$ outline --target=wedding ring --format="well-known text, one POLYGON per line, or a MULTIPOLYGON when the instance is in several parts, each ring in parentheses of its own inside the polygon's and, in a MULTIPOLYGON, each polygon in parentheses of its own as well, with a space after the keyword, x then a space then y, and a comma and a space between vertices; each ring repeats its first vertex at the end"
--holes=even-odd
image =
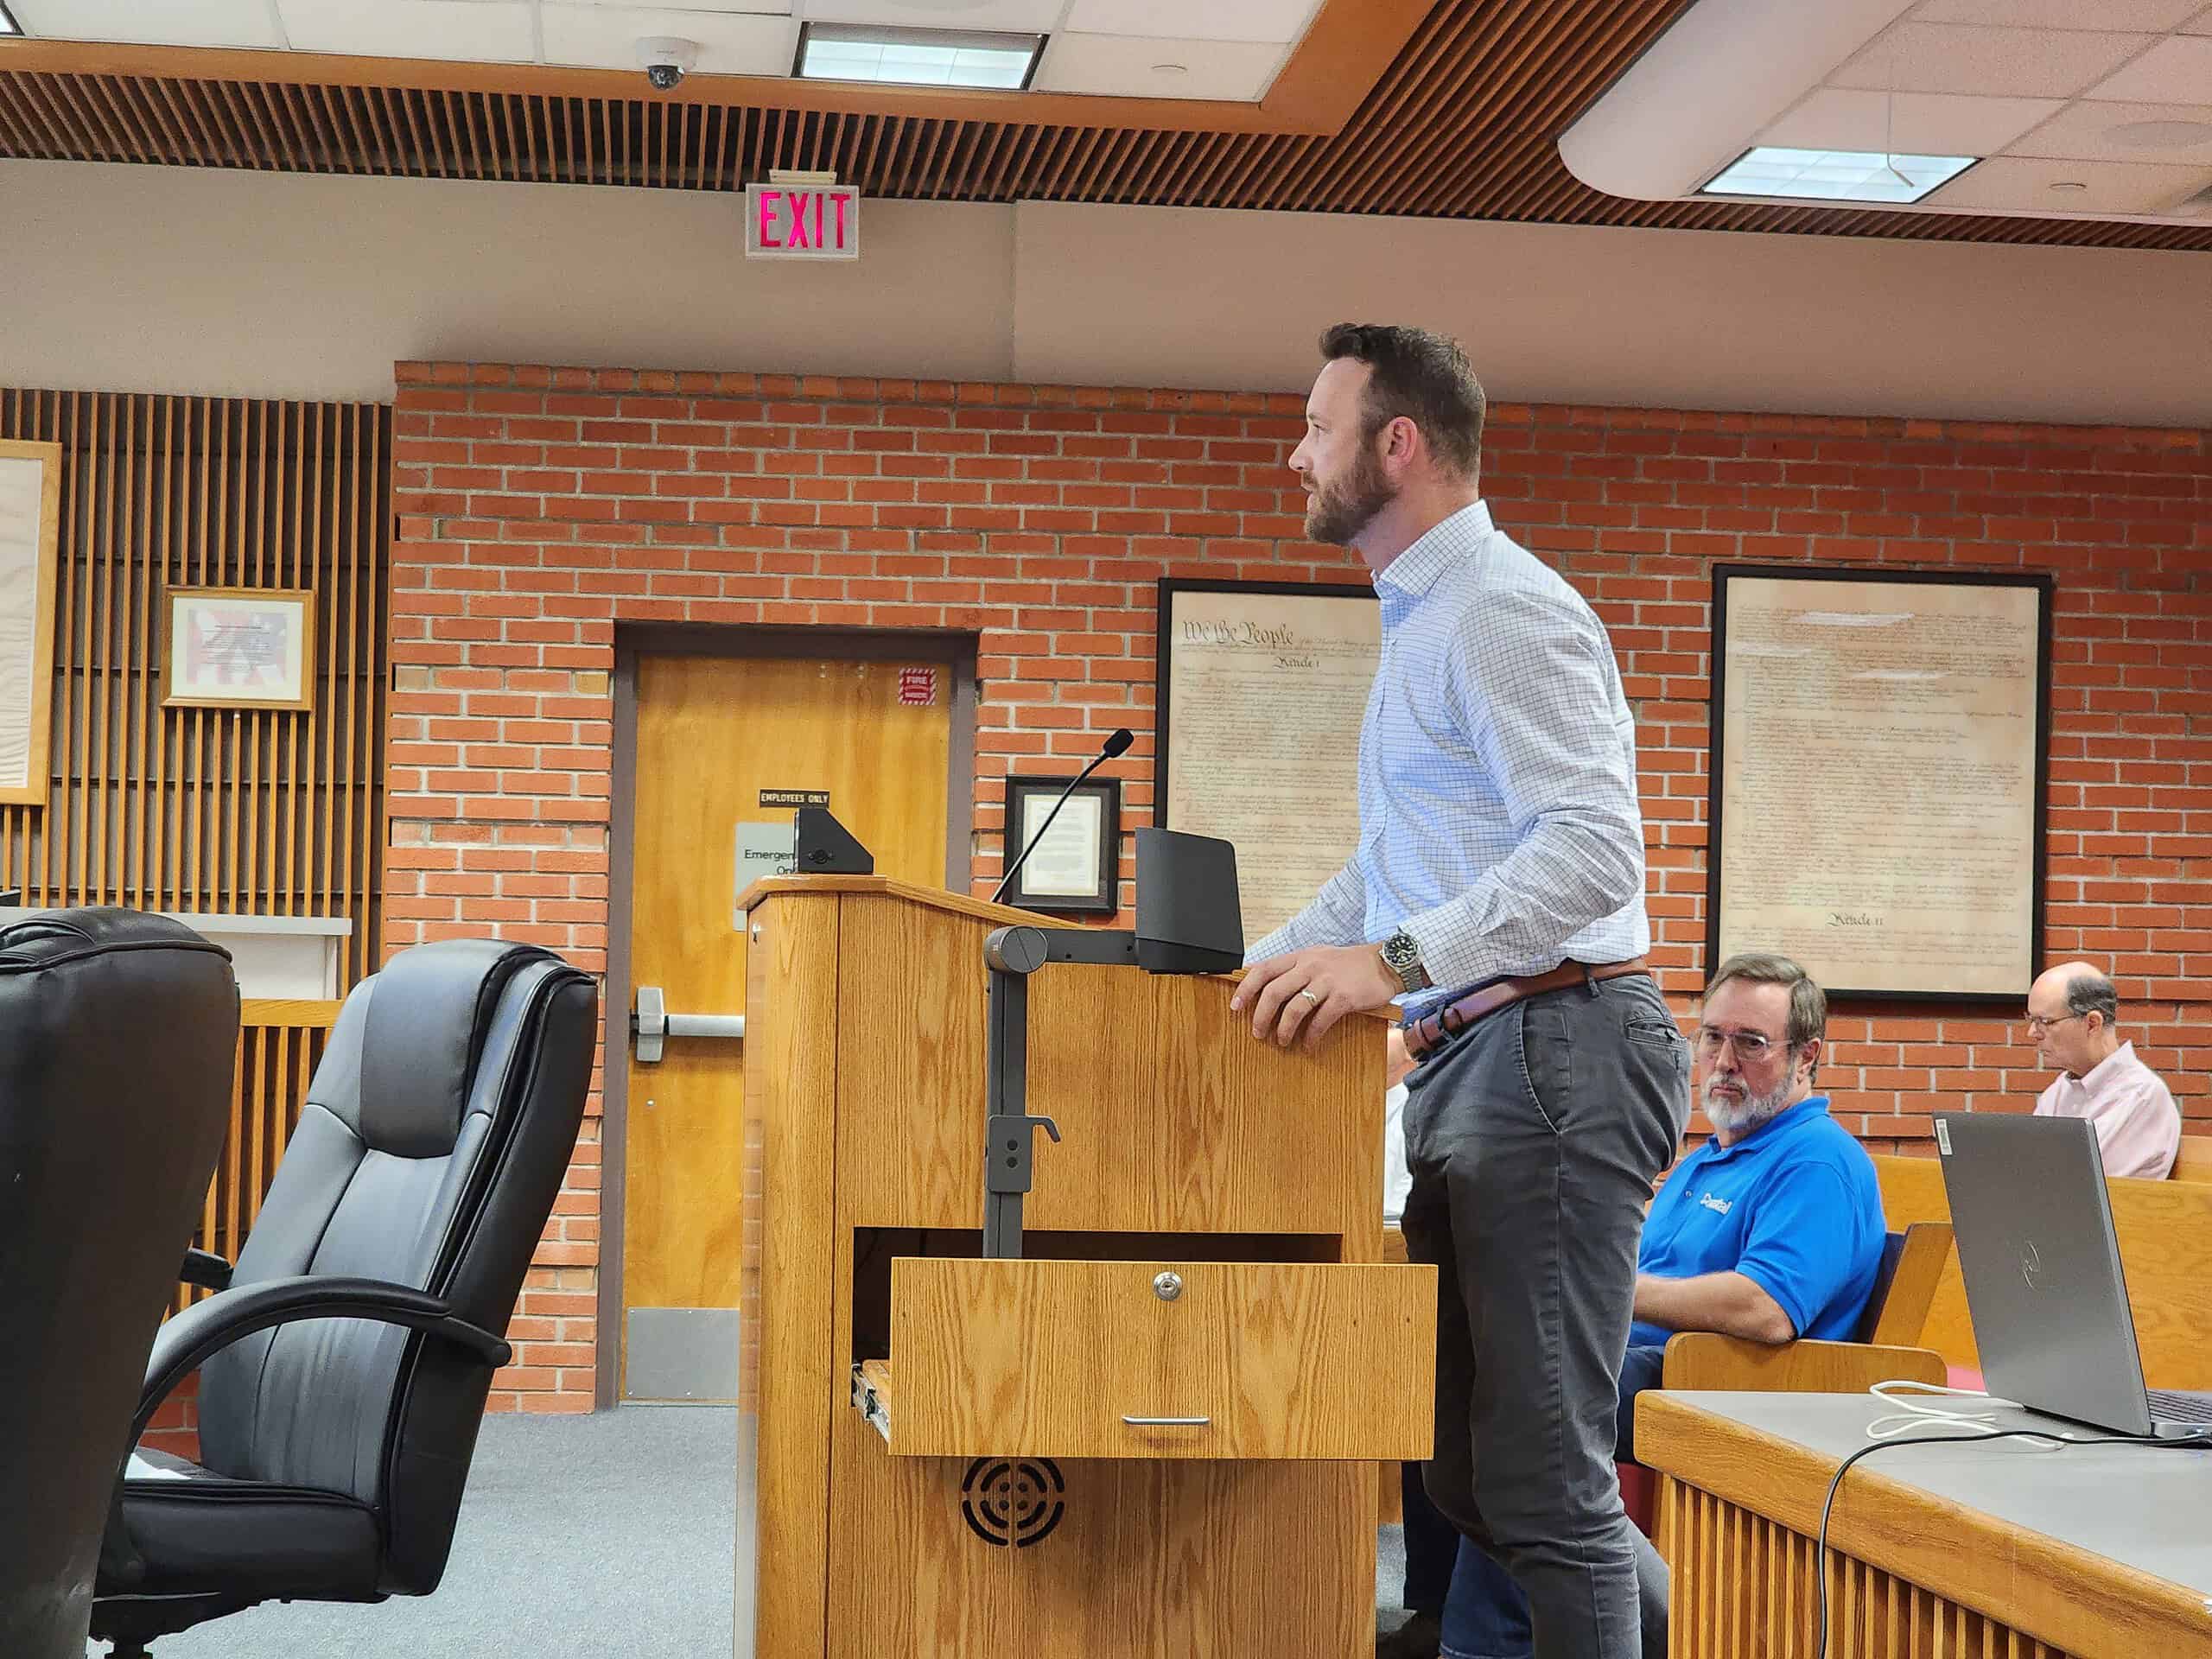
POLYGON ((1306 1000, 1317 1007, 1320 1006, 1323 999, 1318 996, 1309 988, 1302 988, 1295 995, 1306 1000))

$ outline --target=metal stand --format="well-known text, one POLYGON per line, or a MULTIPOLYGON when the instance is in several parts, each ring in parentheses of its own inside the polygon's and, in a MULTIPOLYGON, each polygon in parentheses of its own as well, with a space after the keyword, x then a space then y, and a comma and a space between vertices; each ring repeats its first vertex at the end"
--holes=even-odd
POLYGON ((987 1258, 1017 1259, 1022 1255, 1022 1196, 1031 1189, 1034 1130, 1041 1127, 1058 1142, 1061 1134, 1051 1117, 1029 1116, 1026 1108, 1027 1033, 1027 977, 1049 963, 1135 966, 1137 959, 1135 932, 1075 928, 1045 929, 1019 924, 993 931, 985 944, 988 972, 985 1177, 982 1254, 987 1258))

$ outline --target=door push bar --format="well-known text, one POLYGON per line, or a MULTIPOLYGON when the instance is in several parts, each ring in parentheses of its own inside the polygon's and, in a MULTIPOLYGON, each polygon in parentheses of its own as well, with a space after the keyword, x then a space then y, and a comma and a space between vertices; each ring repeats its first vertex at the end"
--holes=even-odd
POLYGON ((658 1063, 661 1059, 665 1038, 705 1038, 742 1040, 745 1033, 745 1017, 741 1014, 685 1014, 667 1013, 662 989, 655 986, 639 986, 631 1025, 635 1039, 635 1056, 639 1064, 658 1063))

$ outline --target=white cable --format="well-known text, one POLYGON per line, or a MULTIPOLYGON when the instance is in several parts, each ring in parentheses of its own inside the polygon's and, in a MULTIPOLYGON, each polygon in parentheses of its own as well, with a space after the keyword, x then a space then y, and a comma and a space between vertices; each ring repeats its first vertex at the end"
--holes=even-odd
MULTIPOLYGON (((2014 1402, 1989 1395, 1986 1391, 1929 1383, 1913 1379, 1887 1379, 1869 1386, 1868 1393, 1895 1409, 1870 1421, 1865 1431, 1869 1440, 1884 1440, 1929 1427, 1932 1421, 1961 1430, 1961 1439, 1980 1438, 1997 1427, 2000 1420, 1996 1411, 1964 1411, 1916 1402, 1891 1391, 1905 1389, 1929 1395, 1975 1400, 1988 1407, 2025 1409, 2014 1402)), ((2038 1450, 2053 1450, 2076 1437, 2055 1430, 2023 1437, 2038 1450)))

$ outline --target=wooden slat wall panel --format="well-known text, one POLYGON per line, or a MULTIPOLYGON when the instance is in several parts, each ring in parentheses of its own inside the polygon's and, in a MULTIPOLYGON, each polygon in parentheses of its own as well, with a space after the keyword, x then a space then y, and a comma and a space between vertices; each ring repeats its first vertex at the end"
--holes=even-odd
MULTIPOLYGON (((27 904, 348 917, 354 923, 340 990, 372 969, 379 926, 385 569, 388 556, 390 410, 381 407, 0 389, 0 437, 59 442, 65 450, 56 602, 51 792, 46 806, 0 805, 0 888, 22 887, 27 904), (170 585, 313 588, 318 594, 316 706, 308 713, 162 709, 163 592, 170 585)), ((302 1106, 335 1004, 276 1001, 245 1007, 226 1138, 194 1242, 232 1259, 250 1228, 302 1106)))
POLYGON ((51 793, 47 805, 0 805, 0 888, 21 886, 29 905, 118 904, 148 909, 349 917, 354 924, 343 984, 370 970, 379 922, 385 567, 388 556, 390 410, 381 407, 0 389, 0 437, 60 442, 65 450, 56 604, 51 793), (162 708, 162 596, 168 584, 312 588, 319 594, 315 708, 304 713, 162 708))
POLYGON ((1557 155, 1556 137, 1679 14, 1688 0, 1441 0, 1344 127, 1332 137, 1051 126, 925 116, 889 116, 509 92, 261 83, 124 74, 0 73, 0 156, 290 170, 735 191, 775 168, 831 168, 872 197, 966 200, 1084 200, 1753 232, 2212 251, 2212 226, 1904 213, 1847 207, 1630 201, 1599 194, 1573 178, 1557 155))
MULTIPOLYGON (((225 1143, 205 1200, 193 1244, 233 1262, 251 1227, 307 1097, 308 1086, 328 1034, 327 1014, 314 1024, 265 1023, 249 1011, 241 1030, 225 1143)), ((177 1311, 213 1293, 180 1284, 171 1308, 177 1311)))

